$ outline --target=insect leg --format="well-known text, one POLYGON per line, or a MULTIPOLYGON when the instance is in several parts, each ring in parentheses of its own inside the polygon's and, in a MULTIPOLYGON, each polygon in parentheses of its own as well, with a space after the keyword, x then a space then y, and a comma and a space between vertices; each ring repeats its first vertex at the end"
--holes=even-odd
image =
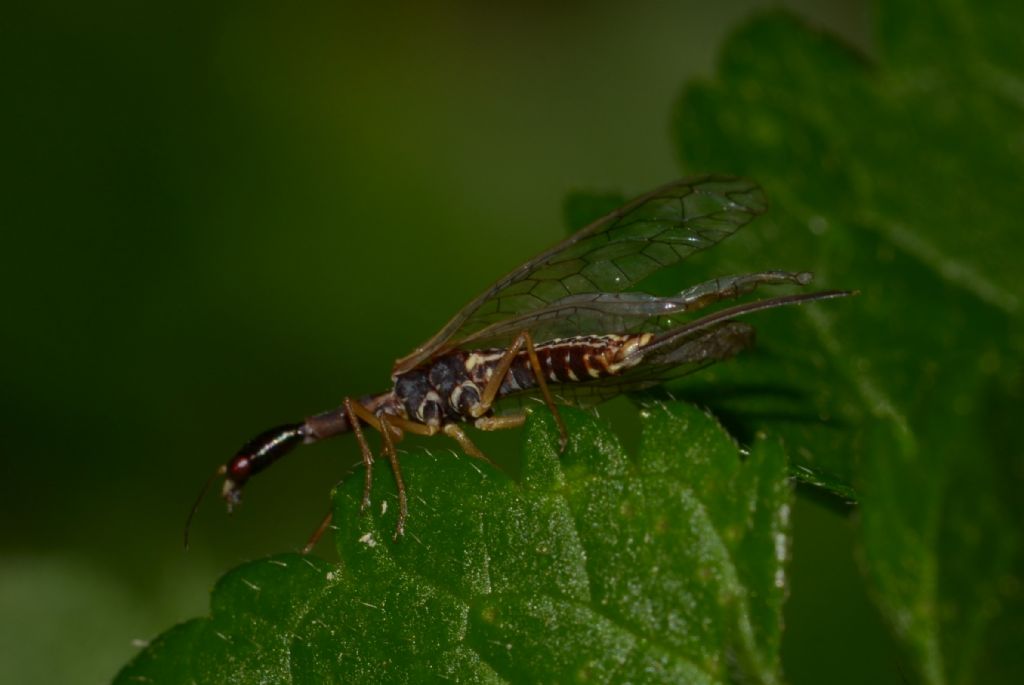
POLYGON ((425 436, 435 436, 440 429, 436 426, 433 426, 409 420, 398 416, 388 415, 387 421, 394 431, 402 431, 425 436))
MULTIPOLYGON (((376 429, 382 434, 384 445, 384 452, 390 463, 397 483, 399 500, 399 517, 395 538, 403 534, 407 508, 407 503, 404 484, 398 463, 394 444, 404 436, 403 431, 394 423, 412 424, 398 417, 387 417, 383 415, 379 418, 360 404, 347 397, 343 403, 344 408, 361 449, 365 471, 364 490, 360 510, 365 511, 371 504, 373 454, 359 423, 364 422, 376 429)), ((333 512, 329 512, 302 550, 304 554, 310 552, 328 528, 333 518, 333 512)), ((428 435, 436 434, 436 429, 414 423, 411 428, 422 428, 428 430, 418 432, 428 435)))
POLYGON ((333 509, 328 512, 302 549, 301 554, 305 555, 310 553, 312 551, 323 535, 328 529, 333 519, 333 509))
MULTIPOLYGON (((375 417, 362 406, 347 396, 343 401, 342 406, 349 425, 359 444, 365 469, 364 490, 360 508, 361 512, 367 510, 371 503, 372 477, 374 458, 370 447, 362 430, 360 419, 367 420, 375 417)), ((328 529, 333 519, 333 507, 320 523, 303 548, 301 553, 306 554, 310 553, 328 529)))
POLYGON ((408 511, 407 496, 391 431, 396 431, 400 437, 400 431, 391 425, 388 416, 381 414, 380 420, 384 445, 384 452, 390 463, 396 482, 399 505, 398 517, 395 532, 393 538, 396 542, 403 534, 408 511))
POLYGON ((532 337, 528 331, 522 331, 516 338, 499 362, 492 376, 482 393, 480 402, 472 411, 475 417, 480 417, 491 408, 503 382, 516 356, 525 345, 531 367, 546 405, 552 413, 554 417, 559 430, 560 451, 564 451, 568 441, 568 435, 567 430, 548 387, 546 379, 535 349, 532 337))
POLYGON ((365 468, 364 492, 361 504, 361 511, 365 511, 370 505, 372 485, 372 467, 374 460, 372 452, 360 425, 360 418, 366 419, 365 415, 359 416, 364 413, 375 419, 372 414, 347 397, 342 402, 361 450, 363 463, 365 468), (357 412, 356 406, 360 406, 361 412, 357 412))
POLYGON ((443 428, 443 432, 448 436, 456 440, 462 448, 463 452, 472 457, 483 461, 496 468, 497 467, 470 439, 457 423, 448 423, 443 428))
POLYGON ((493 462, 477 447, 457 424, 451 423, 445 425, 441 428, 412 421, 400 417, 388 416, 387 421, 392 427, 423 436, 432 436, 441 431, 458 442, 465 453, 470 456, 484 461, 493 466, 493 462))
POLYGON ((514 414, 505 416, 491 416, 478 418, 474 423, 475 428, 486 431, 491 431, 515 428, 522 426, 525 422, 526 418, 526 414, 514 414))

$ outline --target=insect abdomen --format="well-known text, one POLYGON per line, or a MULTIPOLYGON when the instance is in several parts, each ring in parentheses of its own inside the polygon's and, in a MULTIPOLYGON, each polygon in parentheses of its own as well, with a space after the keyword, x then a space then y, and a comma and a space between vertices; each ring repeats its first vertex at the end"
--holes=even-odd
MULTIPOLYGON (((646 343, 650 336, 645 334, 640 336, 621 336, 617 335, 585 336, 553 340, 537 345, 535 349, 540 367, 546 382, 550 384, 582 383, 617 374, 633 364, 625 365, 621 362, 620 356, 623 350, 646 343)), ((499 398, 536 388, 537 381, 528 351, 524 349, 517 354, 498 392, 499 398)), ((485 368, 496 366, 502 355, 489 351, 480 355, 479 364, 485 368)))

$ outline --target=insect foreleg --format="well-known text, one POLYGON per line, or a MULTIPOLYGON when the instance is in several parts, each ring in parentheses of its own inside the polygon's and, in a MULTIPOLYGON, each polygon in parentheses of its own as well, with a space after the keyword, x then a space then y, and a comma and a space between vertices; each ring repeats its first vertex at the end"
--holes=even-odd
MULTIPOLYGON (((350 411, 353 417, 363 421, 380 432, 383 440, 383 453, 388 458, 396 481, 399 503, 399 512, 394 539, 404 534, 404 527, 408 509, 406 492, 394 444, 405 436, 403 430, 431 436, 437 432, 436 428, 413 422, 383 413, 377 416, 357 402, 353 402, 350 398, 346 398, 345 403, 346 411, 350 411)), ((361 446, 367 471, 361 508, 365 510, 370 505, 372 478, 371 474, 373 459, 368 445, 358 426, 358 421, 353 420, 353 425, 361 446)))
MULTIPOLYGON (((347 396, 343 401, 342 406, 349 425, 359 444, 365 471, 364 490, 360 510, 365 511, 371 503, 373 453, 366 439, 361 427, 361 419, 369 423, 369 419, 375 419, 372 413, 347 396)), ((333 519, 333 508, 327 514, 302 549, 303 555, 311 552, 330 525, 333 519)))
POLYGON ((503 382, 508 373, 515 358, 525 345, 530 365, 546 405, 552 413, 554 417, 559 430, 560 451, 564 451, 568 441, 568 435, 567 430, 553 399, 535 349, 531 334, 527 331, 522 331, 516 338, 500 360, 482 393, 480 403, 470 411, 474 417, 480 417, 491 409, 503 382))
POLYGON ((360 425, 360 418, 371 425, 374 423, 379 424, 373 414, 347 396, 342 402, 361 450, 362 458, 365 469, 363 497, 361 503, 361 511, 365 511, 370 505, 372 485, 372 468, 374 460, 372 452, 360 425), (368 420, 373 419, 373 423, 368 420))
POLYGON ((408 511, 407 497, 392 433, 394 430, 399 436, 403 434, 391 425, 388 415, 381 414, 380 420, 384 445, 384 452, 390 463, 396 483, 399 506, 399 509, 395 532, 393 538, 396 542, 403 534, 408 511))
MULTIPOLYGON (((395 540, 404 533, 404 526, 407 513, 407 502, 404 483, 401 473, 394 444, 405 436, 403 431, 392 422, 402 419, 382 414, 379 418, 357 402, 353 402, 350 398, 345 398, 343 405, 359 442, 363 456, 363 462, 366 469, 363 498, 361 504, 361 512, 369 508, 372 485, 372 473, 373 455, 360 426, 360 420, 381 432, 384 444, 383 451, 390 463, 396 480, 399 500, 399 516, 395 534, 395 540)), ((333 518, 333 512, 329 512, 302 550, 303 555, 311 551, 328 528, 333 518)))

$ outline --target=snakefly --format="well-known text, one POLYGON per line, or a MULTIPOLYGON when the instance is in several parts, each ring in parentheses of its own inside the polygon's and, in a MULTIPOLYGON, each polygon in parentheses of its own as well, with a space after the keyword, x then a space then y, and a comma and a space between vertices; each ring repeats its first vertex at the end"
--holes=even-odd
MULTIPOLYGON (((338 408, 268 430, 253 438, 211 476, 190 513, 185 532, 208 485, 217 477, 224 477, 221 494, 229 510, 238 504, 246 482, 297 446, 352 432, 360 446, 365 472, 362 508, 370 506, 374 455, 364 434, 367 427, 382 434, 382 454, 389 462, 397 485, 398 513, 395 540, 403 534, 408 511, 407 497, 395 445, 406 433, 430 436, 441 433, 457 441, 466 455, 487 460, 462 428, 465 423, 485 432, 522 426, 525 414, 496 412, 497 404, 510 397, 539 396, 555 417, 563 450, 568 436, 556 405, 590 406, 624 392, 642 389, 730 357, 753 344, 754 329, 736 318, 761 310, 845 296, 851 292, 833 290, 785 295, 733 304, 695 318, 688 315, 720 302, 746 296, 762 285, 809 284, 811 273, 772 271, 723 276, 687 288, 666 298, 628 290, 644 279, 724 240, 765 210, 765 199, 758 185, 738 178, 706 176, 670 183, 632 201, 513 270, 461 309, 439 332, 393 365, 390 391, 359 397, 346 397, 338 408)), ((331 522, 329 515, 307 546, 307 552, 331 522)))

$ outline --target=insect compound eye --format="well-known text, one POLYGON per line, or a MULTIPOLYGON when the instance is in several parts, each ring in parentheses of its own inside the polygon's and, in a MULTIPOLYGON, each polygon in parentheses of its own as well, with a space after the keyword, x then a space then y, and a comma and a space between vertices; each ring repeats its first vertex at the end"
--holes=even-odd
POLYGON ((227 467, 227 477, 239 485, 245 482, 251 474, 252 466, 252 461, 248 455, 241 454, 232 458, 227 467))

